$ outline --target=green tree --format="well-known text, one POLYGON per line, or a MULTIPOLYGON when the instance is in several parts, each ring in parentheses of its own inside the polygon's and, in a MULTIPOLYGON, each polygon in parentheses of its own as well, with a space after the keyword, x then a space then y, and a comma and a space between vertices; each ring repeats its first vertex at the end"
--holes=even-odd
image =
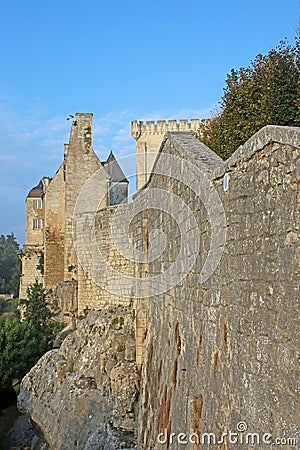
POLYGON ((21 380, 24 376, 45 352, 51 349, 53 341, 57 333, 61 330, 62 326, 52 320, 52 314, 48 307, 47 300, 47 294, 41 283, 37 281, 28 287, 27 295, 27 299, 20 301, 25 309, 23 322, 15 317, 0 318, 0 388, 10 388, 14 379, 21 380))
POLYGON ((276 125, 300 126, 300 80, 299 37, 293 47, 283 41, 275 48, 271 50, 264 56, 260 54, 252 61, 248 68, 232 69, 226 80, 226 85, 218 113, 208 121, 204 121, 200 129, 199 138, 207 145, 218 153, 224 159, 231 155, 235 150, 261 128, 267 124, 276 125))
POLYGON ((0 388, 6 389, 11 387, 14 379, 21 380, 30 369, 38 360, 43 354, 51 348, 51 342, 48 333, 43 333, 35 328, 32 323, 25 321, 21 322, 16 318, 9 317, 5 320, 0 318, 0 388))
POLYGON ((3 293, 11 293, 15 295, 13 296, 18 296, 21 269, 20 260, 18 256, 19 251, 20 247, 13 233, 9 235, 1 235, 0 238, 0 291, 3 293))
POLYGON ((48 306, 46 298, 46 291, 43 287, 43 285, 36 280, 33 284, 28 287, 27 292, 27 298, 20 303, 25 307, 24 318, 29 322, 37 329, 44 329, 52 315, 48 306))

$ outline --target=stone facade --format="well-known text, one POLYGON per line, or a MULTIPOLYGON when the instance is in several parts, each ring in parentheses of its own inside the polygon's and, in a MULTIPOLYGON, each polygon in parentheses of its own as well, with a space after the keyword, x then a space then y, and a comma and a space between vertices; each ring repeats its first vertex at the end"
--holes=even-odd
MULTIPOLYGON (((135 363, 141 375, 138 428, 139 449, 204 449, 225 450, 231 448, 230 433, 238 433, 238 448, 251 448, 267 450, 275 439, 286 439, 284 449, 298 448, 290 439, 299 439, 296 394, 299 335, 297 329, 297 313, 299 297, 299 221, 300 132, 298 128, 267 126, 257 133, 225 162, 188 132, 169 131, 165 134, 150 175, 143 188, 138 191, 132 204, 102 208, 94 215, 93 208, 85 202, 75 212, 75 238, 73 242, 80 262, 77 273, 78 289, 78 310, 83 314, 92 309, 129 308, 134 318, 134 342, 130 333, 130 344, 136 347, 135 363)), ((30 376, 38 380, 47 370, 53 372, 58 359, 56 355, 44 357, 42 367, 36 366, 30 376)), ((31 391, 24 409, 34 418, 37 406, 31 379, 27 377, 22 389, 31 391)), ((44 415, 46 423, 56 406, 52 405, 48 413, 46 403, 38 416, 44 415)), ((91 353, 91 359, 101 366, 102 354, 100 349, 97 355, 91 353)), ((80 324, 80 329, 90 325, 92 314, 80 324)), ((57 398, 65 397, 64 387, 58 387, 57 398)), ((70 438, 67 444, 70 449, 80 448, 70 438)), ((81 420, 84 432, 89 429, 89 421, 81 420)), ((84 401, 85 391, 78 392, 78 402, 84 401)), ((105 375, 112 378, 108 367, 105 375)))
MULTIPOLYGON (((96 248, 103 256, 109 267, 129 277, 133 277, 134 266, 130 260, 119 254, 113 242, 111 234, 111 221, 117 206, 112 206, 98 211, 95 220, 95 236, 96 242, 86 239, 90 232, 90 228, 86 221, 88 215, 84 214, 80 217, 76 216, 76 239, 77 247, 80 247, 79 255, 82 264, 79 266, 78 281, 79 296, 78 307, 78 312, 80 316, 85 310, 97 310, 107 305, 130 304, 130 295, 126 296, 125 288, 120 287, 120 294, 113 294, 108 288, 108 283, 111 281, 105 267, 103 267, 101 278, 104 281, 100 283, 95 282, 96 274, 99 269, 97 266, 97 258, 92 257, 94 249, 92 245, 96 244, 96 248)), ((128 205, 120 205, 119 208, 124 209, 128 205)), ((93 227, 93 220, 88 222, 93 227)))
POLYGON ((65 196, 66 192, 65 173, 65 164, 63 163, 55 175, 44 195, 45 211, 45 215, 46 219, 44 229, 44 262, 44 272, 45 286, 49 289, 54 289, 56 285, 57 285, 64 280, 64 253, 65 231, 65 196))
MULTIPOLYGON (((65 228, 64 251, 64 280, 70 280, 77 277, 78 265, 76 254, 73 245, 73 222, 74 210, 77 199, 80 192, 87 180, 96 172, 100 170, 101 184, 103 191, 106 191, 108 182, 110 178, 92 148, 92 114, 76 114, 76 120, 72 125, 69 144, 66 148, 65 155, 65 178, 66 182, 65 203, 65 228)), ((103 198, 102 207, 107 206, 107 198, 103 198)))
MULTIPOLYGON (((23 249, 22 264, 22 275, 20 293, 20 298, 25 298, 28 286, 36 280, 43 282, 46 289, 54 292, 59 284, 65 281, 78 280, 80 268, 73 244, 74 220, 74 211, 78 196, 85 184, 93 175, 97 174, 99 199, 102 198, 99 208, 108 207, 111 203, 116 204, 126 201, 128 193, 128 182, 112 153, 107 161, 101 163, 92 147, 92 114, 77 113, 71 129, 69 144, 65 144, 63 162, 52 179, 43 178, 37 187, 31 190, 26 199, 26 242, 23 249)), ((78 301, 88 307, 89 302, 85 302, 89 284, 88 280, 85 286, 80 285, 78 301)))
MULTIPOLYGON (((298 129, 268 126, 261 130, 225 162, 187 132, 170 132, 164 137, 159 154, 148 182, 135 196, 134 203, 143 202, 143 209, 133 220, 131 233, 133 248, 131 257, 134 261, 135 250, 156 250, 159 257, 150 262, 146 252, 144 261, 120 263, 110 236, 111 223, 102 219, 115 213, 116 209, 102 210, 96 224, 96 235, 101 248, 105 244, 113 256, 109 263, 121 274, 124 270, 130 277, 127 285, 121 286, 126 303, 128 289, 131 289, 135 313, 136 363, 142 371, 139 429, 140 448, 144 450, 166 448, 179 449, 178 436, 183 433, 195 440, 195 432, 201 441, 203 433, 213 433, 217 441, 228 429, 235 433, 238 422, 246 422, 250 433, 259 433, 260 438, 270 432, 274 438, 296 438, 296 368, 298 338, 296 330, 296 313, 299 295, 299 161, 300 133, 298 129), (177 283, 169 289, 162 287, 162 292, 154 295, 151 279, 169 269, 178 258, 181 246, 180 221, 185 220, 184 209, 180 210, 171 195, 178 197, 189 207, 200 233, 199 248, 191 249, 191 254, 195 259, 192 269, 177 283), (210 269, 205 265, 213 243, 215 247, 224 245, 222 257, 209 278, 202 273, 210 269), (213 229, 214 213, 219 215, 218 200, 222 206, 225 219, 225 239, 213 229), (136 297, 136 278, 150 280, 144 296, 136 297), (164 162, 164 154, 188 162, 175 165, 175 172, 170 172, 168 159, 164 162), (164 192, 169 193, 168 212, 163 211, 164 192), (160 433, 167 435, 168 444, 162 444, 157 440, 160 433), (164 230, 155 239, 151 238, 157 229, 164 230), (195 194, 195 186, 199 186, 200 197, 195 194), (156 205, 151 204, 156 189, 156 205), (168 244, 162 253, 165 236, 168 244)), ((92 301, 88 307, 98 309, 102 300, 88 295, 92 301)), ((184 448, 194 449, 200 448, 198 444, 187 443, 184 448)), ((104 287, 109 291, 110 280, 107 272, 104 287)), ((125 226, 121 219, 127 216, 124 211, 120 216, 119 229, 125 226)), ((86 267, 92 274, 93 258, 86 267)), ((220 449, 227 448, 224 443, 214 447, 220 449)), ((178 271, 185 265, 179 260, 178 271)), ((260 442, 257 448, 268 448, 260 442)))
POLYGON ((33 283, 36 279, 40 282, 43 282, 43 274, 42 263, 43 255, 44 233, 44 223, 45 209, 43 199, 44 191, 49 179, 42 179, 39 184, 30 191, 26 199, 26 243, 23 247, 22 252, 22 275, 20 285, 20 289, 19 298, 26 298, 26 292, 29 285, 33 283))
MULTIPOLYGON (((296 324, 299 295, 299 221, 300 129, 268 126, 261 130, 224 163, 213 158, 209 150, 191 143, 183 134, 169 133, 161 151, 175 155, 182 155, 207 173, 222 202, 226 218, 227 240, 219 266, 209 279, 200 284, 202 266, 208 255, 211 236, 210 220, 201 200, 196 198, 191 189, 186 190, 180 183, 153 174, 146 189, 162 189, 180 196, 188 203, 197 221, 201 233, 200 250, 193 268, 182 281, 171 290, 149 299, 146 341, 142 380, 140 427, 140 448, 145 449, 192 449, 207 448, 222 449, 231 448, 226 437, 221 441, 222 433, 238 431, 239 423, 245 423, 250 433, 258 433, 261 441, 253 447, 259 449, 270 447, 262 442, 263 434, 272 433, 272 442, 277 438, 299 440, 296 392, 297 377, 296 372, 299 337, 296 324), (219 444, 211 438, 214 445, 202 444, 203 433, 213 433, 219 444), (199 445, 193 432, 200 437, 199 445)), ((175 242, 166 256, 149 264, 149 277, 166 269, 166 263, 177 258, 179 243, 175 242)), ((147 234, 158 228, 164 219, 158 213, 149 215, 147 234)), ((165 220, 165 228, 172 240, 178 233, 177 224, 168 216, 165 220)), ((197 182, 190 173, 190 186, 197 182)), ((162 246, 161 238, 152 245, 162 246)), ((245 438, 246 433, 241 432, 238 439, 245 438)), ((284 448, 299 448, 287 444, 284 448)), ((178 210, 172 212, 178 216, 178 210)))

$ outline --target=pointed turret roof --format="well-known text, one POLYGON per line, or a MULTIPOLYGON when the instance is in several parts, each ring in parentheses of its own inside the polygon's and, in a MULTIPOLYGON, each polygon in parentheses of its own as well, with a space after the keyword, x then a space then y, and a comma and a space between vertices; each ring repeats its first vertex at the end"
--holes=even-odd
POLYGON ((112 151, 111 151, 106 161, 102 162, 103 166, 108 174, 111 176, 111 181, 116 182, 125 182, 129 183, 125 175, 117 161, 112 151))

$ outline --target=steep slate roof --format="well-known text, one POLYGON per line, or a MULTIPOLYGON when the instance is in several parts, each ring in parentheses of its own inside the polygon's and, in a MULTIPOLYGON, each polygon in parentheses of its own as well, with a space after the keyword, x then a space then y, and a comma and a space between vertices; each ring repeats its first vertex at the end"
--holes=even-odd
POLYGON ((125 182, 129 183, 124 173, 118 163, 112 151, 111 151, 106 162, 102 162, 102 164, 106 171, 111 177, 111 181, 116 182, 125 182))
POLYGON ((43 194, 43 182, 44 181, 40 180, 39 184, 31 189, 28 194, 27 197, 28 198, 41 198, 43 194))

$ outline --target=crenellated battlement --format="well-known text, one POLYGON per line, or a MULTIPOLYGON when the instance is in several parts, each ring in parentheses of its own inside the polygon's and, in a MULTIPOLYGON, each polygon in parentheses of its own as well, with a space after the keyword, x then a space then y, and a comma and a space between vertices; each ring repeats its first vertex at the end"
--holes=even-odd
POLYGON ((153 121, 146 121, 145 123, 142 121, 131 121, 131 134, 136 141, 140 136, 145 134, 152 135, 161 135, 169 131, 188 131, 195 132, 199 129, 200 125, 200 119, 191 119, 189 122, 186 118, 178 121, 176 120, 158 120, 157 122, 153 121))

